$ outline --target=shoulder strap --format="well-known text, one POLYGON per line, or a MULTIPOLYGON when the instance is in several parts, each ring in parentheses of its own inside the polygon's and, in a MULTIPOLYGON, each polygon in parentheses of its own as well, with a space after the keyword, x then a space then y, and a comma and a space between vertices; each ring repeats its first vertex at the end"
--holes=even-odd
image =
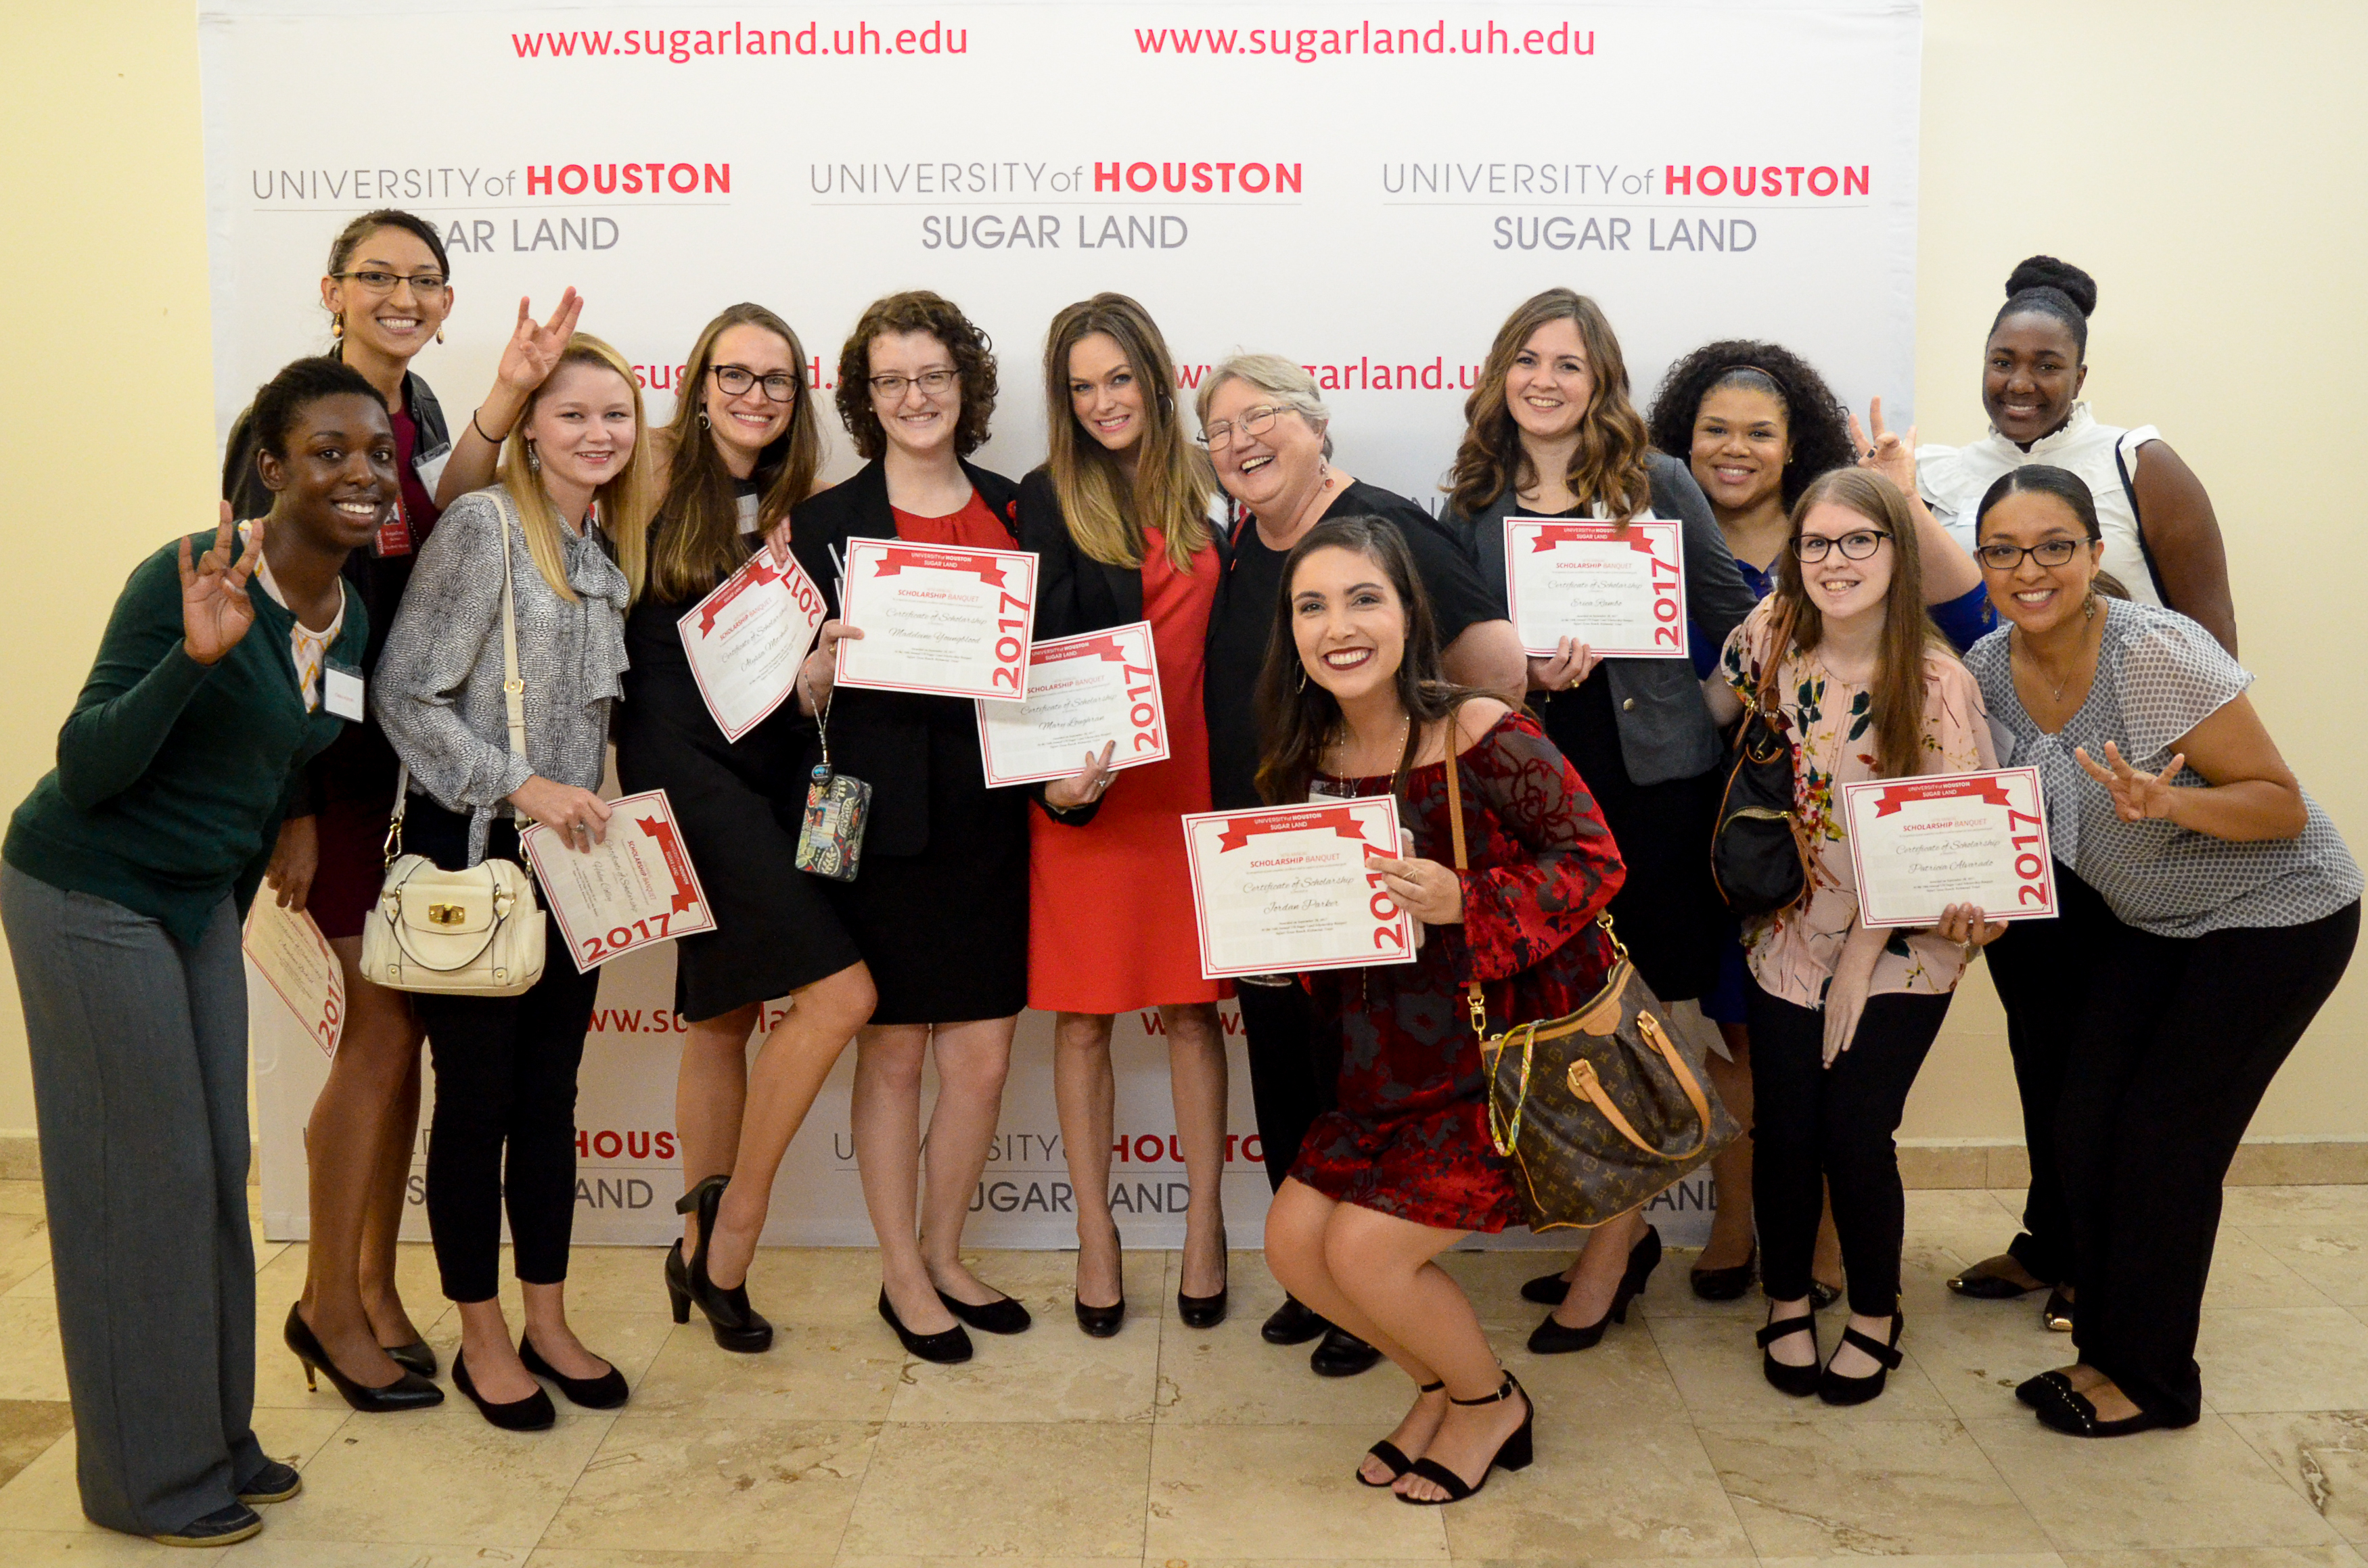
POLYGON ((516 627, 514 581, 509 542, 509 506, 506 495, 500 507, 501 551, 505 577, 502 610, 505 707, 507 713, 509 750, 522 759, 528 755, 526 724, 523 703, 524 684, 520 675, 516 627))
MULTIPOLYGON (((1448 714, 1444 767, 1449 806, 1450 834, 1454 869, 1460 876, 1469 869, 1460 789, 1460 754, 1457 746, 1460 704, 1448 714)), ((1468 981, 1464 986, 1471 1027, 1477 1040, 1485 1046, 1488 1039, 1486 1010, 1483 988, 1477 981, 1468 981)))
POLYGON ((2142 514, 2131 471, 2124 455, 2125 447, 2133 450, 2148 440, 2160 438, 2154 426, 2149 426, 2123 433, 2113 444, 2113 457, 2118 477, 2136 527, 2136 542, 2157 599, 2167 607, 2170 601, 2152 551, 2146 539, 2142 514))

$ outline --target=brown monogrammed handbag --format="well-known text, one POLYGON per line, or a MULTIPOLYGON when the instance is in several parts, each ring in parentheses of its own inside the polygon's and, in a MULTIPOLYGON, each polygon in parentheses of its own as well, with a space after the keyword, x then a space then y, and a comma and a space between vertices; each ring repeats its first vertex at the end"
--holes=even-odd
MULTIPOLYGON (((1471 1019, 1489 1082, 1489 1128, 1497 1153, 1508 1160, 1531 1230, 1596 1226, 1643 1205, 1714 1155, 1742 1131, 1706 1081, 1702 1061, 1667 1028, 1665 1010, 1629 959, 1606 912, 1598 922, 1612 941, 1616 961, 1599 994, 1584 1007, 1559 1018, 1518 1023, 1491 1037, 1481 985, 1467 984, 1471 1019)), ((1452 757, 1446 769, 1454 860, 1459 873, 1468 869, 1456 761, 1452 757)))

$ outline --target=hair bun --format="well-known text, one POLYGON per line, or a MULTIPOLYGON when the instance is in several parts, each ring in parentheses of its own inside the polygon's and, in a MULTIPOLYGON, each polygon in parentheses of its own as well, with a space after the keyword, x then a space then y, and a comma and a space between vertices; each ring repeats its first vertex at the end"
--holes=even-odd
POLYGON ((2031 289, 2050 288, 2066 296, 2085 316, 2093 315, 2097 301, 2097 286, 2092 277, 2081 268, 2052 256, 2037 254, 2017 264, 2006 281, 2005 290, 2009 299, 2031 289))

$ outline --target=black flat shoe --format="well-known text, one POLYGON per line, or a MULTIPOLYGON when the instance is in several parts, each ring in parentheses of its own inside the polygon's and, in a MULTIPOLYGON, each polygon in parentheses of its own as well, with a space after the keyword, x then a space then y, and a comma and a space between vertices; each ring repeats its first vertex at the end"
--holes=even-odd
POLYGON ((1741 1299, 1757 1280, 1758 1254, 1756 1240, 1745 1261, 1739 1265, 1712 1269, 1694 1267, 1690 1270, 1689 1279, 1693 1294, 1703 1301, 1723 1301, 1741 1299))
POLYGON ((1260 1331, 1262 1338, 1268 1343, 1279 1346, 1295 1346, 1306 1343, 1326 1332, 1330 1326, 1326 1320, 1294 1298, 1286 1295, 1283 1303, 1265 1320, 1260 1331))
POLYGON ((1311 1356, 1310 1367, 1319 1377, 1342 1378, 1362 1374, 1379 1362, 1381 1352, 1353 1334, 1336 1325, 1328 1325, 1322 1340, 1311 1356))
POLYGON ((166 1546, 199 1548, 224 1547, 251 1538, 263 1529, 263 1519, 244 1503, 233 1503, 175 1530, 158 1533, 149 1538, 166 1546))
POLYGON ((1810 1297, 1815 1310, 1821 1311, 1830 1307, 1841 1299, 1844 1290, 1840 1288, 1813 1279, 1810 1290, 1810 1297))
POLYGON ((308 1392, 317 1392, 315 1372, 324 1375, 353 1411, 374 1414, 428 1408, 443 1403, 443 1391, 415 1371, 404 1369, 394 1382, 374 1387, 359 1383, 339 1370, 302 1315, 299 1306, 292 1303, 283 1328, 283 1341, 304 1367, 308 1392))
POLYGON ((524 1399, 496 1404, 480 1394, 466 1369, 464 1355, 457 1350, 452 1368, 453 1383, 479 1410, 485 1420, 499 1429, 521 1432, 549 1430, 555 1423, 556 1411, 547 1392, 539 1387, 524 1399))
POLYGON ((1836 1373, 1828 1366, 1820 1375, 1816 1389, 1820 1399, 1828 1405, 1846 1406, 1867 1403, 1883 1393, 1889 1370, 1896 1369, 1904 1358, 1897 1346, 1904 1326, 1904 1312, 1894 1312, 1888 1344, 1879 1343, 1852 1327, 1845 1327, 1840 1343, 1855 1346, 1877 1361, 1877 1370, 1862 1377, 1850 1377, 1836 1373))
POLYGON ((996 1301, 982 1304, 966 1303, 939 1290, 939 1299, 960 1321, 984 1332, 1008 1335, 1023 1333, 1032 1325, 1032 1318, 1024 1306, 1014 1299, 999 1295, 996 1301))
MULTIPOLYGON (((1412 1468, 1414 1461, 1392 1442, 1385 1439, 1370 1446, 1368 1455, 1380 1460, 1392 1471, 1389 1479, 1378 1483, 1367 1480, 1360 1467, 1353 1472, 1360 1484, 1372 1488, 1383 1488, 1393 1485, 1395 1480, 1412 1468)), ((1443 1380, 1417 1387, 1417 1397, 1444 1389, 1443 1380)))
POLYGON ((279 1461, 268 1461, 264 1468, 236 1488, 237 1502, 249 1507, 273 1505, 292 1499, 303 1490, 301 1476, 294 1468, 279 1461))
POLYGON ((1662 1257, 1662 1245, 1656 1228, 1648 1226, 1631 1251, 1623 1277, 1606 1312, 1595 1324, 1575 1327, 1565 1325, 1550 1313, 1531 1335, 1527 1348, 1538 1355, 1564 1354, 1590 1348, 1600 1341, 1611 1323, 1624 1323, 1631 1301, 1643 1291, 1662 1257))
POLYGON ((1180 1289, 1180 1280, 1177 1298, 1178 1316, 1186 1326, 1198 1330, 1205 1330, 1220 1325, 1227 1314, 1228 1285, 1222 1285, 1214 1294, 1203 1296, 1189 1295, 1180 1289))
POLYGON ((612 1364, 605 1373, 589 1379, 570 1378, 552 1368, 523 1335, 518 1348, 521 1362, 530 1375, 555 1383, 573 1404, 587 1409, 610 1410, 622 1406, 628 1400, 630 1391, 625 1379, 612 1364))
POLYGON ((2061 1392, 2070 1392, 2070 1383, 2066 1374, 2058 1370, 2050 1370, 2026 1380, 2015 1388, 2015 1397, 2027 1406, 2037 1409, 2061 1392))
POLYGON ((1977 1300, 2012 1300, 2048 1287, 2044 1282, 2025 1286, 2018 1283, 2002 1271, 2001 1265, 2021 1266, 2009 1254, 2001 1254, 1980 1261, 1948 1279, 1945 1284, 1952 1292, 1977 1300))
POLYGON ((423 1339, 416 1339, 404 1345, 384 1348, 388 1357, 398 1364, 424 1378, 433 1379, 440 1368, 435 1350, 423 1339))
POLYGON ((1815 1310, 1793 1319, 1767 1322, 1756 1334, 1757 1342, 1763 1350, 1763 1376, 1771 1386, 1789 1395, 1802 1398, 1816 1392, 1823 1369, 1815 1356, 1816 1346, 1815 1310), (1775 1341, 1802 1331, 1810 1335, 1814 1358, 1804 1366, 1793 1366, 1777 1360, 1768 1349, 1775 1341))
POLYGON ((1497 1393, 1475 1400, 1451 1400, 1451 1403, 1468 1407, 1501 1402, 1519 1395, 1527 1406, 1521 1426, 1503 1442, 1475 1480, 1468 1483, 1441 1464, 1428 1458, 1413 1460, 1408 1471, 1434 1483, 1449 1494, 1443 1498, 1416 1498, 1396 1493, 1399 1501, 1415 1506, 1436 1506, 1468 1499, 1484 1488, 1493 1470, 1520 1471, 1532 1463, 1535 1406, 1509 1371, 1497 1393))
POLYGON ((2034 1407, 2040 1424, 2065 1434, 2084 1437, 2103 1438, 2192 1425, 2141 1409, 2137 1415, 2114 1420, 2100 1420, 2092 1403, 2086 1397, 2066 1386, 2055 1387, 2052 1396, 2034 1407))
POLYGON ((671 1245, 664 1270, 674 1322, 686 1324, 690 1307, 695 1303, 709 1323, 715 1344, 727 1351, 752 1354, 768 1350, 773 1341, 773 1325, 751 1306, 745 1282, 727 1290, 715 1287, 708 1274, 709 1241, 729 1177, 718 1175, 700 1181, 676 1204, 677 1213, 695 1213, 698 1240, 693 1256, 684 1260, 679 1238, 671 1245))
POLYGON ((1559 1272, 1535 1277, 1524 1282, 1520 1289, 1520 1294, 1523 1300, 1552 1307, 1559 1305, 1567 1294, 1568 1282, 1559 1272))
POLYGON ((2063 1287, 2059 1285, 2053 1288, 2042 1310, 2041 1318, 2044 1326, 2053 1332, 2070 1333, 2076 1328, 2076 1301, 2065 1294, 2063 1287))
POLYGON ((894 1310, 883 1286, 878 1299, 877 1309, 881 1316, 894 1331, 906 1351, 916 1358, 938 1364, 957 1364, 970 1360, 973 1353, 972 1343, 960 1323, 947 1331, 924 1335, 913 1333, 905 1326, 894 1310))

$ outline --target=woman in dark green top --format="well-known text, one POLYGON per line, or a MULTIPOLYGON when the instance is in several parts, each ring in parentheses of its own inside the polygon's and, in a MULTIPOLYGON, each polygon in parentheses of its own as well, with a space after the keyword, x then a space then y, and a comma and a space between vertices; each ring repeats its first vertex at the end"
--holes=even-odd
MULTIPOLYGON (((219 530, 164 546, 135 569, 116 605, 90 675, 59 737, 58 764, 15 812, 0 857, 0 908, 23 1004, 31 1063, 61 1335, 77 1434, 80 1500, 95 1523, 177 1544, 223 1544, 261 1528, 250 1506, 295 1494, 296 1472, 266 1458, 252 1434, 256 1268, 247 1221, 246 1008, 238 919, 265 873, 303 768, 361 709, 355 667, 367 639, 367 616, 339 575, 347 551, 370 540, 395 503, 395 444, 383 401, 356 371, 332 360, 292 363, 258 393, 255 413, 274 505, 239 543, 226 505, 219 530)), ((440 1392, 413 1376, 415 1401, 433 1403, 440 1392)))

